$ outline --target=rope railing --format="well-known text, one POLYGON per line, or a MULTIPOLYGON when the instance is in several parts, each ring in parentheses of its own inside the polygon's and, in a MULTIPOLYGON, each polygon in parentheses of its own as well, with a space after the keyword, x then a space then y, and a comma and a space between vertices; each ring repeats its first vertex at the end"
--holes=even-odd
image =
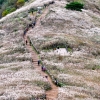
POLYGON ((52 81, 56 86, 61 87, 65 85, 66 84, 64 84, 59 81, 52 75, 51 75, 49 71, 47 70, 46 72, 52 80, 52 81), (56 84, 55 80, 55 78, 58 82, 56 84))
MULTIPOLYGON (((56 84, 55 79, 57 80, 56 77, 53 76, 47 68, 46 67, 46 71, 45 71, 49 76, 51 79, 53 83, 54 84, 59 87, 61 87, 65 85, 66 84, 64 84, 59 81, 58 80, 58 84, 56 84)), ((43 62, 41 60, 40 64, 44 66, 43 62)))

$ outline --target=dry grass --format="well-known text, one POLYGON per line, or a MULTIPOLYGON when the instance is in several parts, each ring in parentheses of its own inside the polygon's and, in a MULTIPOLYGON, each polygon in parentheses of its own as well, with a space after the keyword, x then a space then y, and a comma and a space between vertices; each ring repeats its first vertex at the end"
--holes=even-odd
MULTIPOLYGON (((72 100, 76 99, 77 100, 84 99, 89 100, 87 99, 99 100, 100 98, 100 63, 99 58, 100 60, 100 47, 99 42, 97 43, 96 35, 97 36, 99 37, 98 33, 100 33, 99 29, 100 27, 98 14, 96 14, 91 11, 87 10, 83 10, 83 12, 81 12, 65 10, 64 5, 67 1, 56 1, 56 3, 51 7, 49 12, 45 18, 41 19, 44 24, 39 26, 34 31, 33 29, 28 32, 31 33, 32 31, 32 37, 31 37, 35 47, 40 51, 41 51, 39 56, 42 58, 44 64, 47 68, 49 70, 50 74, 57 78, 60 82, 64 83, 66 86, 59 88, 58 100, 72 100), (68 55, 63 56, 61 55, 54 54, 53 47, 53 45, 61 47, 65 47, 65 44, 68 48, 68 55), (48 48, 48 49, 44 51, 43 48, 48 48), (34 35, 33 34, 33 33, 38 33, 34 35)), ((32 66, 30 52, 29 54, 23 45, 24 43, 22 36, 24 30, 26 26, 26 25, 30 23, 28 16, 28 9, 29 9, 35 5, 33 3, 32 6, 27 7, 28 5, 26 4, 26 8, 22 8, 18 10, 19 13, 15 12, 15 15, 13 12, 11 18, 7 17, 7 19, 8 20, 3 21, 6 18, 2 19, 3 22, 4 23, 0 23, 0 29, 5 30, 0 40, 0 75, 0 83, 1 81, 0 88, 0 100, 6 99, 10 98, 5 95, 12 97, 14 96, 14 99, 21 100, 28 100, 31 98, 45 94, 44 90, 48 90, 47 86, 51 88, 47 81, 43 79, 43 77, 37 72, 39 71, 34 70, 34 66, 32 66), (24 12, 20 12, 23 11, 24 9, 24 12)), ((42 4, 39 4, 40 1, 36 0, 36 4, 38 5, 42 5, 45 1, 42 2, 42 4)), ((90 6, 87 8, 91 9, 92 7, 95 8, 94 6, 90 7, 90 6)))
POLYGON ((30 100, 30 98, 24 97, 20 97, 16 100, 30 100))
POLYGON ((9 68, 14 71, 17 71, 23 68, 21 67, 17 67, 13 68, 9 68))
POLYGON ((49 83, 41 81, 35 80, 37 81, 34 81, 35 84, 43 89, 47 91, 52 89, 49 83))
MULTIPOLYGON (((99 62, 96 66, 95 65, 98 60, 99 59, 95 59, 94 55, 92 55, 92 51, 94 51, 94 49, 92 48, 94 44, 95 43, 90 40, 86 40, 88 39, 82 38, 81 41, 78 37, 74 37, 75 42, 75 45, 73 44, 74 49, 73 50, 72 54, 67 56, 55 55, 52 53, 50 54, 49 52, 53 51, 52 50, 50 51, 42 52, 42 54, 40 55, 43 59, 43 62, 49 71, 51 75, 52 75, 58 79, 61 82, 65 84, 67 85, 65 86, 75 87, 79 87, 80 89, 73 92, 78 92, 71 96, 67 93, 62 93, 62 100, 67 100, 63 98, 65 94, 65 97, 69 99, 69 98, 73 100, 74 98, 79 99, 85 99, 90 97, 86 94, 88 93, 89 94, 91 98, 97 98, 95 99, 99 100, 99 92, 98 88, 99 86, 98 84, 100 83, 99 81, 99 77, 98 77, 94 75, 85 75, 85 73, 82 73, 82 69, 83 71, 84 69, 88 71, 87 74, 89 71, 96 70, 100 71, 99 70, 99 62), (61 63, 64 65, 63 69, 61 64, 59 67, 54 64, 57 63, 61 63), (80 90, 82 88, 84 88, 86 93, 84 94, 83 90, 80 90), (80 47, 79 53, 78 53, 77 48, 80 47), (91 50, 90 53, 88 50, 90 49, 91 50), (87 67, 89 67, 88 65, 90 64, 90 68, 87 67), (93 94, 95 95, 94 97, 92 96, 93 94), (51 63, 46 63, 48 62, 47 61, 50 62, 51 63), (84 50, 84 51, 81 50, 85 49, 84 50), (94 67, 94 65, 95 66, 95 70, 94 67), (59 76, 62 75, 62 77, 59 76), (77 51, 77 54, 74 53, 76 53, 77 51), (82 94, 79 93, 81 92, 82 94), (89 53, 88 55, 88 51, 89 53), (80 52, 80 56, 79 54, 80 52), (46 61, 44 60, 48 60, 46 61), (77 71, 78 70, 80 71, 77 71)), ((72 47, 71 38, 70 38, 67 37, 68 42, 72 47)), ((69 91, 72 93, 73 93, 72 89, 70 87, 69 91)), ((61 98, 61 95, 58 95, 58 99, 59 100, 60 100, 59 98, 61 98)), ((53 38, 54 37, 49 37, 49 40, 53 38)), ((99 48, 97 46, 96 48, 97 44, 96 44, 95 49, 99 48)), ((45 45, 48 46, 49 46, 49 44, 45 45)), ((49 41, 46 42, 50 43, 49 41)), ((99 56, 98 53, 97 56, 99 56)), ((54 42, 53 40, 52 43, 54 42)), ((73 36, 72 37, 73 39, 73 36)), ((63 90, 64 92, 64 89, 63 90)))

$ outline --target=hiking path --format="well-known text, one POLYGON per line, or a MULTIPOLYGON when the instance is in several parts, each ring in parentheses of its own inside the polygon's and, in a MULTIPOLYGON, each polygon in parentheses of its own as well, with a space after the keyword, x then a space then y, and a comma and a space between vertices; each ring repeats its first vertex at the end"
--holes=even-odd
MULTIPOLYGON (((29 41, 27 37, 28 37, 28 34, 26 34, 25 38, 24 38, 26 42, 27 39, 28 43, 26 46, 26 47, 30 53, 31 53, 33 62, 34 70, 38 70, 39 72, 43 77, 48 76, 48 79, 47 77, 49 84, 50 84, 52 89, 47 91, 46 92, 46 99, 49 100, 57 100, 58 91, 58 87, 52 82, 52 80, 49 75, 41 70, 41 66, 38 66, 39 55, 33 50, 29 43, 29 41)), ((41 15, 37 20, 35 27, 37 27, 42 24, 40 24, 41 19, 45 17, 48 12, 48 9, 45 9, 41 15)), ((32 35, 35 35, 35 33, 32 33, 32 35)))

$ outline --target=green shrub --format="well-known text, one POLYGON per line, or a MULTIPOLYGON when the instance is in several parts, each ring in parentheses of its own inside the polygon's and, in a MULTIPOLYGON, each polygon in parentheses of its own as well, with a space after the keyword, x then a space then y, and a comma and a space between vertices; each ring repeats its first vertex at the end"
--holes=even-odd
POLYGON ((16 8, 12 7, 14 8, 9 8, 11 7, 8 8, 2 12, 2 17, 3 17, 12 12, 16 10, 16 8))
POLYGON ((7 9, 6 11, 5 9, 2 13, 2 17, 6 16, 8 13, 7 9))
POLYGON ((66 4, 65 8, 68 9, 74 10, 81 11, 81 8, 82 10, 84 5, 78 2, 71 2, 70 4, 66 4))
POLYGON ((100 66, 98 65, 96 65, 92 67, 92 70, 98 69, 96 70, 100 69, 100 66))
POLYGON ((4 0, 0 0, 0 4, 1 4, 6 1, 4 0))
POLYGON ((92 70, 95 70, 97 68, 93 67, 92 66, 92 70))
POLYGON ((10 5, 15 6, 15 3, 18 1, 16 0, 7 0, 9 6, 12 6, 10 5))
POLYGON ((72 52, 72 48, 69 47, 67 48, 68 52, 72 52))
POLYGON ((25 0, 25 2, 26 2, 30 0, 25 0))
POLYGON ((19 7, 24 5, 25 1, 26 0, 18 0, 17 3, 18 8, 19 7))
POLYGON ((9 13, 13 12, 14 11, 18 8, 24 5, 25 2, 29 0, 0 0, 0 17, 2 17, 8 14, 9 13), (12 10, 9 11, 6 9, 10 8, 12 10))
POLYGON ((60 48, 65 48, 67 46, 63 43, 55 42, 56 43, 45 45, 41 48, 43 49, 47 49, 46 50, 50 49, 54 49, 59 47, 60 48))
POLYGON ((36 8, 32 8, 27 12, 31 13, 37 11, 37 9, 36 8))
POLYGON ((16 10, 16 8, 12 7, 14 8, 10 9, 10 13, 16 10))

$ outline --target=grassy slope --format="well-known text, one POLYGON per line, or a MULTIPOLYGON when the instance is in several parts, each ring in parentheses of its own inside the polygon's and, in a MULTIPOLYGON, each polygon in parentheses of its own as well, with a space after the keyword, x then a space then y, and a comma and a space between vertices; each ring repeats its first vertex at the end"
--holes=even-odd
POLYGON ((99 40, 100 34, 99 35, 100 29, 100 24, 98 21, 100 20, 99 15, 99 13, 93 13, 92 11, 93 7, 91 10, 83 10, 83 12, 81 12, 66 10, 62 7, 67 3, 63 1, 61 2, 56 2, 56 4, 50 8, 49 12, 45 18, 41 20, 42 24, 41 29, 34 30, 34 31, 38 37, 34 36, 33 37, 33 42, 36 47, 41 51, 40 55, 44 63, 49 71, 50 71, 51 75, 55 76, 58 80, 66 85, 64 88, 59 88, 59 91, 58 100, 66 100, 66 98, 69 100, 81 100, 79 99, 86 100, 91 99, 95 100, 99 100, 100 96, 99 98, 100 92, 99 94, 100 88, 99 89, 100 81, 100 38, 99 40), (72 48, 72 52, 68 51, 68 55, 63 56, 59 54, 58 55, 54 53, 53 48, 51 48, 51 45, 57 43, 67 43, 66 45, 70 46, 72 48), (43 47, 50 48, 51 49, 43 50, 43 47))
POLYGON ((0 100, 5 99, 12 99, 17 100, 22 99, 29 100, 30 97, 31 99, 36 96, 40 96, 44 94, 45 93, 44 84, 48 84, 46 80, 36 71, 35 72, 34 67, 31 61, 32 61, 32 59, 31 55, 27 50, 24 43, 23 36, 23 32, 28 23, 30 23, 28 15, 28 10, 27 10, 23 12, 18 11, 20 12, 19 13, 14 15, 15 16, 5 17, 5 19, 8 18, 7 20, 3 20, 0 24, 0 83, 0 100), (40 83, 42 84, 37 84, 40 83))
MULTIPOLYGON (((92 7, 90 11, 88 10, 83 10, 83 12, 71 11, 65 9, 64 7, 66 3, 67 2, 63 0, 62 2, 60 1, 56 2, 55 6, 51 6, 49 12, 46 17, 42 19, 42 27, 35 30, 30 30, 37 33, 34 35, 39 37, 37 38, 32 35, 31 36, 36 47, 41 51, 40 56, 43 60, 43 62, 47 67, 51 74, 55 76, 58 80, 66 85, 65 87, 61 88, 59 88, 59 91, 58 100, 66 100, 66 98, 69 100, 91 99, 95 100, 99 100, 100 90, 99 86, 100 84, 100 47, 99 43, 100 39, 98 37, 100 36, 99 33, 100 31, 99 14, 93 13, 92 11, 92 7), (52 42, 52 44, 56 42, 54 41, 67 43, 73 50, 72 54, 70 51, 69 51, 67 56, 62 56, 54 54, 53 50, 52 49, 48 50, 42 50, 42 47, 49 46, 52 42)), ((29 21, 28 18, 28 14, 27 10, 24 9, 29 9, 26 7, 24 7, 18 10, 19 14, 17 14, 17 11, 8 16, 2 19, 3 23, 0 23, 0 29, 3 30, 0 34, 0 68, 0 75, 2 83, 1 82, 0 89, 1 93, 0 99, 5 98, 6 98, 6 93, 5 95, 6 92, 8 96, 13 97, 14 88, 15 89, 16 89, 14 97, 17 98, 15 95, 17 94, 18 98, 27 96, 27 97, 31 97, 34 93, 38 94, 43 94, 44 90, 37 86, 35 82, 37 77, 40 82, 42 79, 38 72, 35 72, 31 63, 31 56, 25 48, 24 43, 22 36, 23 30, 29 21), (30 89, 27 93, 25 89, 30 89), (8 18, 12 15, 13 14, 13 18, 8 18), (26 87, 25 84, 29 84, 26 87), (3 85, 5 83, 6 87, 3 85), (7 79, 7 81, 4 80, 7 79), (9 20, 4 20, 7 19, 9 20)), ((39 4, 39 2, 36 3, 39 4)))

